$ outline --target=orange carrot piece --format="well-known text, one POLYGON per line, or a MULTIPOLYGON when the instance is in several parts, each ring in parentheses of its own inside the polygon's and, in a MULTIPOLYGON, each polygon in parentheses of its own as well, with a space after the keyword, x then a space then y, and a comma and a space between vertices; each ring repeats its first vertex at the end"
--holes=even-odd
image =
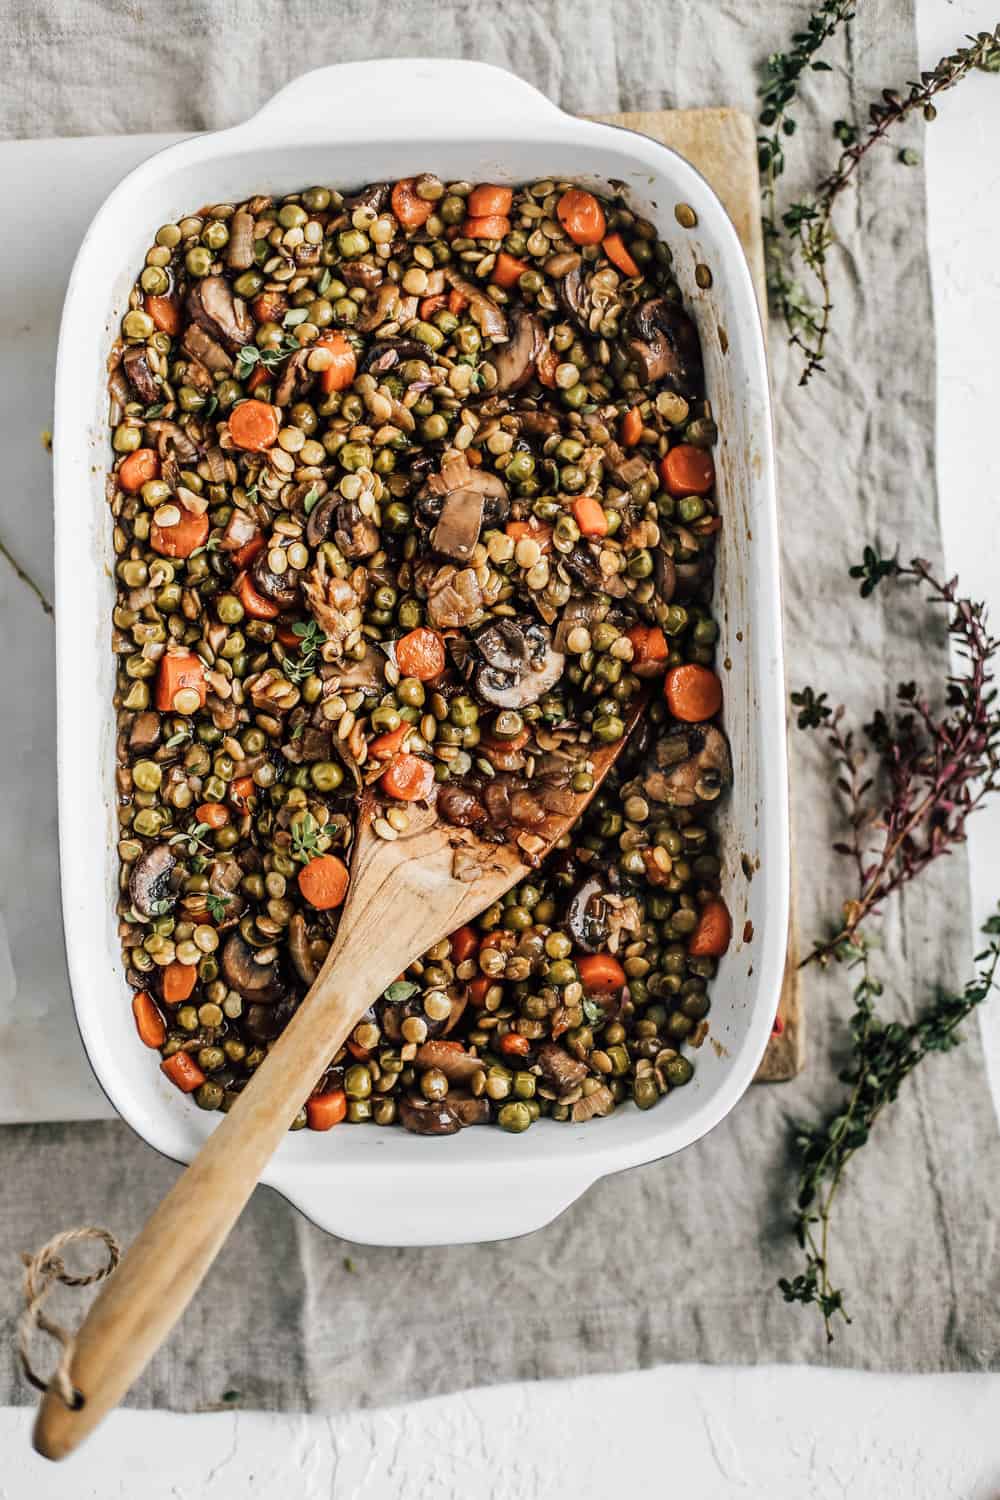
POLYGON ((151 995, 146 991, 141 991, 134 994, 132 1001, 132 1010, 139 1038, 145 1046, 158 1050, 166 1040, 167 1030, 164 1020, 151 995))
POLYGON ((373 738, 368 745, 369 759, 389 759, 402 751, 407 739, 415 730, 415 725, 404 721, 397 729, 383 733, 373 738))
POLYGON ((641 677, 657 675, 664 670, 669 654, 669 648, 661 627, 644 624, 638 624, 629 629, 626 633, 633 646, 633 657, 629 667, 632 672, 641 677))
POLYGON ((466 217, 461 227, 461 235, 465 238, 493 240, 498 241, 503 239, 510 231, 511 226, 509 218, 501 216, 466 217))
POLYGON ((641 276, 641 271, 626 247, 620 234, 614 233, 605 237, 602 243, 602 248, 608 258, 625 276, 632 278, 641 276))
POLYGON ((156 707, 161 712, 175 712, 174 699, 181 690, 195 690, 199 697, 199 707, 203 707, 208 693, 204 678, 204 665, 200 657, 192 653, 167 654, 161 659, 157 677, 156 694, 156 707))
POLYGON ((161 1063, 161 1070, 183 1093, 190 1093, 197 1089, 205 1080, 205 1074, 191 1056, 185 1052, 179 1050, 161 1063))
POLYGON ((335 855, 325 854, 313 859, 298 872, 298 886, 302 895, 316 910, 329 910, 339 907, 343 902, 349 885, 349 872, 343 861, 335 855))
POLYGON ((536 360, 536 374, 539 381, 543 386, 552 389, 556 384, 555 373, 558 367, 559 361, 558 356, 550 346, 546 346, 536 360))
POLYGON ((426 321, 436 312, 447 306, 447 297, 443 292, 424 297, 419 304, 419 316, 421 320, 426 321))
POLYGON ((248 573, 243 572, 234 580, 233 589, 247 614, 256 619, 263 620, 272 620, 277 618, 280 612, 278 606, 272 601, 261 595, 255 588, 248 573))
POLYGON ((451 934, 450 939, 451 958, 454 964, 462 963, 475 956, 479 947, 479 935, 475 929, 469 925, 464 925, 451 934))
POLYGON ((197 515, 181 507, 179 520, 167 528, 153 521, 150 527, 150 547, 161 555, 176 558, 187 558, 206 542, 210 531, 210 522, 207 514, 197 515))
POLYGON ((243 450, 258 452, 271 448, 276 441, 280 427, 280 417, 276 408, 267 402, 255 400, 247 400, 235 405, 229 416, 229 429, 233 442, 243 450))
POLYGON ((707 957, 720 957, 727 951, 731 938, 732 927, 729 911, 724 901, 717 896, 707 901, 700 911, 697 924, 688 941, 687 950, 691 956, 707 957))
POLYGON ((322 1094, 313 1095, 306 1101, 307 1127, 318 1132, 328 1130, 345 1120, 347 1112, 347 1098, 343 1088, 322 1094))
POLYGON ((197 822, 214 830, 221 828, 229 822, 230 818, 229 810, 222 803, 214 802, 209 802, 199 805, 196 809, 196 816, 197 822))
POLYGON ((676 718, 685 722, 698 723, 711 718, 718 713, 722 705, 722 685, 716 673, 709 668, 699 664, 688 664, 669 669, 664 682, 664 692, 669 711, 676 718))
POLYGON ((251 302, 251 309, 255 318, 258 323, 277 322, 282 322, 288 307, 288 300, 284 293, 276 291, 266 291, 257 295, 251 302))
POLYGON ((626 984, 626 974, 620 963, 609 953, 604 952, 596 954, 582 956, 575 961, 584 989, 590 993, 611 993, 620 989, 626 984))
POLYGON ((521 521, 509 521, 505 527, 506 534, 516 542, 526 538, 534 540, 538 543, 543 554, 551 550, 552 542, 552 527, 533 521, 521 521))
POLYGON ((487 994, 492 985, 498 981, 486 975, 479 975, 468 982, 467 989, 468 1003, 477 1009, 482 1009, 485 1004, 487 994))
POLYGON ((252 395, 271 382, 272 376, 271 372, 265 365, 257 364, 247 379, 246 384, 246 391, 252 395))
POLYGON ((432 680, 444 670, 446 663, 446 651, 443 637, 436 631, 428 627, 417 627, 396 641, 396 662, 403 676, 416 678, 422 682, 432 680))
POLYGON ((395 758, 380 778, 380 783, 386 794, 398 800, 407 801, 425 800, 429 797, 435 783, 434 768, 430 762, 415 755, 404 752, 395 758))
POLYGON ((263 534, 259 532, 237 550, 230 554, 234 568, 238 571, 245 570, 255 559, 265 545, 263 534))
POLYGON ((433 203, 423 199, 416 193, 413 178, 406 178, 397 182, 392 190, 391 199, 392 210, 399 223, 406 229, 418 229, 424 225, 433 212, 433 203))
POLYGON ((600 204, 594 195, 582 189, 569 189, 561 196, 556 209, 557 218, 567 234, 576 244, 585 245, 599 244, 604 237, 606 230, 606 220, 600 204))
POLYGON ((465 294, 456 289, 452 289, 448 295, 447 301, 448 309, 456 316, 460 315, 469 305, 469 299, 465 294))
POLYGON ((602 537, 608 533, 608 521, 604 509, 594 496, 581 495, 574 500, 572 507, 573 516, 582 535, 586 537, 602 537))
POLYGON ((489 184, 483 184, 474 188, 467 198, 467 216, 474 217, 504 216, 509 215, 513 199, 513 193, 510 188, 489 184))
POLYGON ((230 784, 229 791, 230 801, 240 809, 245 809, 250 798, 256 795, 256 786, 251 776, 235 778, 230 784))
POLYGON ((531 738, 531 729, 525 726, 515 735, 506 739, 493 734, 490 729, 486 729, 481 738, 480 743, 483 749, 487 751, 508 751, 516 753, 524 748, 531 738))
POLYGON ((181 325, 181 315, 179 306, 172 298, 165 296, 146 295, 144 299, 144 310, 152 319, 158 331, 165 332, 172 337, 179 333, 181 325))
POLYGON ((526 262, 517 259, 504 251, 500 251, 497 256, 495 266, 490 278, 493 283, 505 289, 510 289, 517 285, 520 276, 531 268, 526 262))
POLYGON ((660 465, 660 477, 668 493, 675 497, 694 495, 704 496, 712 490, 715 480, 714 463, 710 451, 682 444, 670 450, 663 458, 660 465))
POLYGON ((162 998, 166 1004, 177 1005, 188 999, 194 990, 197 980, 197 968, 193 965, 185 965, 175 961, 166 966, 162 971, 162 998))
POLYGON ((320 373, 319 384, 326 395, 346 389, 353 383, 357 369, 357 358, 353 347, 342 333, 335 332, 322 335, 315 341, 313 348, 324 349, 332 355, 334 361, 320 373))
POLYGON ((530 1041, 516 1032, 511 1032, 504 1035, 499 1042, 499 1051, 506 1055, 524 1057, 530 1052, 530 1041))
POLYGON ((125 457, 117 472, 117 479, 122 488, 132 493, 137 492, 146 482, 159 479, 161 471, 159 458, 155 451, 149 448, 139 448, 125 457))
POLYGON ((622 444, 627 447, 635 446, 640 441, 643 428, 643 423, 640 408, 632 407, 622 420, 621 435, 622 444))

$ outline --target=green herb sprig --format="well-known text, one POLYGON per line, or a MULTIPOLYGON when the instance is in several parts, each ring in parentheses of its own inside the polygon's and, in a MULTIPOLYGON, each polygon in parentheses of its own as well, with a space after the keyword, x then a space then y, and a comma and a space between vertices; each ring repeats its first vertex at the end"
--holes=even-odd
POLYGON ((318 653, 321 647, 328 638, 314 619, 306 622, 297 622, 291 627, 298 640, 298 656, 293 658, 289 653, 284 656, 282 662, 282 669, 285 676, 290 682, 298 684, 314 672, 318 653))
POLYGON ((285 332, 277 346, 262 349, 254 344, 246 344, 240 349, 235 366, 235 375, 238 380, 245 380, 259 363, 269 370, 277 368, 282 362, 301 347, 297 338, 293 334, 285 332))

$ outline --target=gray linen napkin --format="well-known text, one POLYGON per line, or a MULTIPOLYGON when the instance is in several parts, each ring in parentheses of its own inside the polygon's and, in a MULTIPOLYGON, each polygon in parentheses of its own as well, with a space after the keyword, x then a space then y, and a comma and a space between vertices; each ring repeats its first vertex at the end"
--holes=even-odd
MULTIPOLYGON (((964 1049, 921 1070, 853 1173, 839 1213, 839 1276, 855 1293, 856 1325, 828 1351, 815 1315, 782 1305, 774 1281, 796 1267, 788 1233, 790 1123, 832 1103, 830 1055, 842 1039, 848 992, 842 978, 808 977, 812 1065, 793 1085, 753 1089, 723 1125, 680 1156, 600 1183, 549 1228, 517 1241, 471 1248, 398 1250, 346 1246, 316 1231, 271 1191, 259 1190, 186 1319, 132 1394, 137 1404, 185 1410, 210 1406, 231 1390, 248 1406, 278 1408, 366 1406, 491 1382, 626 1369, 667 1361, 810 1361, 919 1371, 996 1366, 1000 1277, 993 1196, 1000 1155, 974 1027, 964 1049)), ((307 63, 439 51, 504 64, 576 112, 732 103, 752 110, 760 61, 804 22, 806 7, 786 0, 769 8, 645 0, 520 0, 487 8, 436 0, 402 0, 392 7, 304 0, 271 6, 183 0, 144 16, 135 4, 13 0, 0 19, 0 40, 17 82, 0 100, 0 133, 8 136, 208 128, 236 122, 307 63)), ((900 598, 859 603, 844 590, 845 568, 872 534, 933 557, 940 552, 933 474, 933 368, 922 176, 885 151, 840 210, 836 324, 827 377, 803 392, 777 329, 772 350, 780 452, 789 682, 811 682, 864 707, 886 706, 895 678, 942 671, 946 645, 900 598)), ((14 1315, 16 1252, 73 1223, 107 1223, 127 1243, 178 1172, 118 1124, 12 1127, 0 1133, 5 1198, 0 1233, 0 1312, 14 1315)), ((886 1001, 911 1016, 935 982, 962 980, 970 965, 965 862, 956 858, 891 907, 885 926, 886 1001)), ((870 0, 832 57, 851 90, 836 110, 861 120, 881 87, 916 74, 911 0, 870 0)), ((819 931, 843 887, 830 855, 829 773, 818 745, 795 739, 795 809, 803 934, 819 931)), ((794 152, 805 184, 831 150, 827 124, 838 83, 825 79, 821 113, 808 83, 794 152)), ((7 1343, 0 1345, 0 1400, 32 1400, 7 1343)))

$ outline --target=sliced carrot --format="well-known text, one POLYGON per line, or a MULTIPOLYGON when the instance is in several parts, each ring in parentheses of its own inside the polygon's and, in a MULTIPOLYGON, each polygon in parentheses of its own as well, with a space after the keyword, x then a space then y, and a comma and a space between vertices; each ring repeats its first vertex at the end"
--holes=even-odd
POLYGON ((234 580, 233 589, 247 614, 256 619, 263 620, 272 620, 278 617, 280 611, 276 604, 263 596, 256 590, 247 572, 243 572, 234 580))
POLYGON ((261 364, 257 364, 246 381, 247 392, 251 395, 270 383, 272 376, 267 367, 261 364))
POLYGON ((421 320, 426 321, 436 312, 447 306, 447 297, 443 292, 423 298, 419 304, 419 316, 421 320))
POLYGON ((320 373, 319 382, 322 390, 327 394, 347 389, 353 383, 357 369, 357 358, 353 347, 342 333, 334 332, 321 335, 312 347, 328 351, 333 357, 332 363, 320 373))
POLYGON ((467 296, 457 289, 452 289, 448 295, 447 303, 449 311, 456 315, 460 315, 469 305, 469 300, 467 296))
POLYGON ((632 407, 622 420, 621 433, 621 440, 623 445, 627 447, 635 446, 641 439, 643 424, 641 413, 639 407, 632 407))
POLYGON ((298 872, 298 885, 302 895, 316 910, 329 910, 338 907, 343 903, 349 884, 349 872, 343 861, 335 855, 325 854, 313 859, 298 872))
POLYGON ((482 467, 482 451, 478 448, 470 448, 465 450, 465 458, 472 468, 482 467))
POLYGON ((386 794, 398 800, 409 801, 426 800, 430 795, 435 783, 434 767, 430 762, 417 756, 404 752, 395 758, 380 778, 380 783, 386 794))
POLYGON ((172 337, 179 333, 181 325, 181 313, 178 305, 171 297, 148 295, 144 299, 144 310, 152 319, 157 330, 165 332, 172 337))
POLYGON ((205 1074, 189 1054, 179 1050, 161 1063, 161 1070, 183 1093, 190 1093, 197 1089, 205 1080, 205 1074))
POLYGON ((582 189, 569 189, 560 198, 556 211, 559 221, 565 231, 574 242, 581 245, 599 244, 604 237, 606 230, 606 220, 600 204, 594 195, 582 189))
POLYGON ((535 540, 539 545, 543 554, 551 550, 552 542, 552 527, 533 521, 522 521, 509 521, 505 527, 506 534, 516 542, 525 539, 535 540))
POLYGON ((550 346, 546 347, 536 359, 536 374, 539 381, 543 386, 552 389, 556 384, 555 373, 559 364, 558 356, 550 346))
POLYGON ((254 317, 258 323, 275 322, 281 323, 287 310, 288 304, 286 294, 276 291, 263 291, 251 301, 251 306, 254 317))
POLYGON ((256 786, 251 776, 235 778, 230 784, 229 789, 230 800, 240 809, 245 809, 250 798, 256 796, 256 786))
POLYGON ((213 829, 218 829, 226 825, 230 819, 229 811, 223 803, 211 802, 199 805, 196 809, 196 818, 198 823, 213 829))
POLYGON ((327 1131, 344 1120, 347 1113, 347 1100, 345 1090, 339 1089, 322 1094, 313 1095, 306 1102, 307 1123, 309 1128, 318 1131, 327 1131))
POLYGON ((424 225, 433 212, 433 204, 421 198, 415 191, 413 178, 406 178, 396 183, 391 193, 391 205, 393 213, 401 225, 407 229, 418 229, 424 225))
POLYGON ((197 980, 197 968, 193 965, 185 965, 175 961, 164 967, 161 977, 162 987, 162 998, 166 1004, 177 1005, 188 999, 194 990, 197 980))
POLYGON ((229 430, 234 443, 246 451, 264 451, 272 447, 276 441, 280 427, 280 416, 278 410, 266 401, 246 400, 236 405, 229 414, 229 430))
POLYGON ((179 521, 165 528, 154 521, 151 523, 149 540, 151 548, 161 555, 176 558, 187 558, 206 543, 210 529, 210 522, 207 514, 197 515, 181 507, 179 521))
POLYGON ((451 958, 454 964, 460 964, 475 956, 479 947, 479 935, 474 928, 468 925, 464 925, 451 934, 450 941, 451 958))
POLYGON ((502 250, 497 256, 495 266, 490 278, 493 283, 505 289, 509 289, 517 285, 520 276, 531 268, 526 262, 519 260, 502 250))
POLYGON ((637 624, 629 629, 626 633, 633 646, 633 658, 628 668, 639 677, 656 675, 664 670, 669 656, 669 648, 661 627, 644 624, 637 624))
POLYGON ((117 479, 122 488, 132 493, 137 492, 146 482, 159 479, 161 471, 159 457, 152 448, 139 448, 128 455, 122 462, 117 472, 117 479))
POLYGON ((602 537, 608 533, 608 521, 604 509, 594 496, 582 495, 573 500, 572 512, 581 534, 586 537, 602 537))
POLYGON ((231 554, 232 563, 237 570, 243 570, 248 568, 262 550, 265 544, 263 534, 258 533, 237 550, 231 554))
POLYGON ((484 934, 479 943, 480 952, 495 948, 504 949, 514 947, 514 940, 510 932, 504 929, 498 928, 484 934))
POLYGON ((687 722, 698 723, 711 718, 720 711, 723 699, 721 682, 716 673, 709 668, 698 664, 687 664, 672 668, 667 672, 664 682, 664 693, 669 711, 677 719, 687 722))
POLYGON ((415 725, 404 721, 396 730, 386 732, 373 738, 368 745, 369 759, 388 759, 402 751, 407 739, 415 730, 415 725))
POLYGON ((489 990, 496 980, 486 975, 478 975, 467 983, 467 993, 468 1003, 479 1010, 484 1007, 487 995, 489 990))
POLYGON ((175 712, 175 697, 181 691, 193 690, 198 693, 199 707, 204 707, 207 694, 207 688, 204 677, 204 665, 200 657, 193 653, 167 654, 161 659, 157 677, 156 692, 156 708, 162 712, 175 712))
POLYGON ((396 662, 403 676, 418 678, 421 682, 432 680, 444 670, 446 663, 446 651, 443 637, 436 631, 428 627, 417 627, 396 641, 396 662))
POLYGON ((351 1039, 348 1039, 345 1044, 347 1051, 358 1061, 366 1061, 371 1055, 370 1049, 363 1046, 351 1039))
POLYGON ((294 626, 304 623, 300 620, 282 619, 275 628, 275 634, 278 641, 289 650, 299 649, 301 642, 301 638, 296 632, 294 626))
POLYGON ((610 993, 621 989, 626 983, 626 974, 619 961, 607 952, 582 956, 575 961, 585 991, 592 993, 610 993))
POLYGON ((132 1000, 132 1010, 138 1034, 144 1045, 153 1049, 159 1049, 166 1040, 167 1030, 164 1020, 151 995, 146 990, 135 993, 132 1000))
POLYGON ((707 901, 700 911, 697 924, 688 941, 687 950, 691 956, 704 956, 719 957, 726 952, 730 943, 732 930, 730 914, 724 901, 717 896, 707 901))
POLYGON ((483 184, 474 188, 467 198, 467 212, 470 217, 509 216, 513 198, 513 194, 511 188, 488 184, 483 184))
POLYGON ((526 1037, 514 1032, 503 1035, 498 1044, 500 1052, 509 1056, 526 1056, 530 1051, 530 1043, 526 1037))
POLYGON ((519 752, 528 744, 531 738, 531 729, 525 726, 515 736, 504 738, 495 735, 488 729, 483 733, 480 743, 484 750, 519 752))
POLYGON ((715 482, 714 463, 710 451, 682 444, 668 451, 660 463, 660 475, 663 485, 670 495, 677 497, 692 495, 704 496, 710 492, 715 482))
POLYGON ((605 237, 602 243, 602 248, 605 254, 614 265, 628 277, 632 278, 641 276, 641 271, 626 247, 620 234, 614 233, 605 237))
POLYGON ((502 240, 510 231, 511 226, 509 218, 502 216, 467 217, 461 227, 461 233, 464 238, 495 240, 502 240))

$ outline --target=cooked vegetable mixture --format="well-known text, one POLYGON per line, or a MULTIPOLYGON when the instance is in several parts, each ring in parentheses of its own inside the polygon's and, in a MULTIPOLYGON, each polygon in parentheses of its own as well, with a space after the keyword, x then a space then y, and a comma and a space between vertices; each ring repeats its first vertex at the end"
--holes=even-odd
POLYGON ((731 779, 710 600, 717 513, 712 452, 717 432, 704 394, 700 344, 671 272, 671 250, 623 202, 554 180, 517 188, 442 182, 430 174, 345 195, 327 187, 205 208, 159 230, 134 289, 109 366, 115 463, 107 487, 114 520, 121 893, 117 910, 137 1029, 171 1081, 205 1110, 228 1109, 306 993, 328 950, 346 894, 359 793, 370 788, 380 837, 405 838, 414 803, 536 862, 553 822, 593 785, 593 750, 620 740, 631 699, 651 695, 642 723, 582 821, 528 881, 410 967, 375 1004, 304 1103, 296 1124, 322 1130, 348 1119, 435 1135, 486 1122, 517 1133, 539 1118, 586 1120, 630 1099, 645 1110, 693 1075, 681 1045, 703 1037, 710 979, 731 935, 709 812, 731 779))

